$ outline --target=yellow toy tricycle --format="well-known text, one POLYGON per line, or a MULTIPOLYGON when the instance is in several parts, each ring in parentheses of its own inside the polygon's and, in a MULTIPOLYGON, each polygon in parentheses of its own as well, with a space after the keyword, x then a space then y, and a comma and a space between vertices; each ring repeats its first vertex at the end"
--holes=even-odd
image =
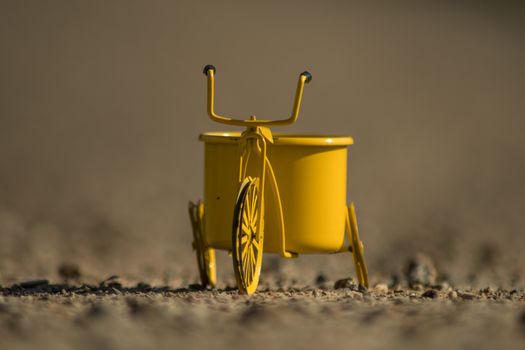
POLYGON ((299 77, 292 114, 288 119, 271 121, 258 119, 253 115, 247 120, 239 120, 221 116, 214 112, 214 91, 215 67, 208 65, 203 69, 207 79, 207 113, 212 120, 220 123, 246 127, 243 132, 213 132, 201 134, 199 138, 205 144, 205 178, 204 201, 196 204, 190 202, 189 209, 194 238, 193 247, 196 252, 202 285, 214 287, 216 283, 215 249, 229 250, 233 258, 233 266, 239 291, 252 295, 257 287, 261 270, 263 252, 280 254, 283 258, 294 258, 299 254, 352 252, 359 285, 368 286, 367 270, 363 256, 363 245, 359 237, 354 205, 346 206, 347 147, 353 143, 352 137, 274 134, 267 127, 292 124, 297 120, 304 87, 312 78, 311 73, 304 71, 299 77), (345 246, 345 230, 349 239, 349 246, 345 246))

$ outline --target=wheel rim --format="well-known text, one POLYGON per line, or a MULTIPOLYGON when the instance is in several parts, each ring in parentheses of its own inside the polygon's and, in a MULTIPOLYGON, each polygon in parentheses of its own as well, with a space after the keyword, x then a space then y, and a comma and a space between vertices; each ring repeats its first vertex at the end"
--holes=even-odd
POLYGON ((355 207, 352 202, 349 209, 350 219, 351 240, 352 248, 352 253, 357 277, 360 284, 368 288, 369 284, 368 279, 368 273, 366 265, 364 259, 364 249, 363 244, 360 239, 355 211, 355 207))
POLYGON ((201 272, 201 276, 204 275, 201 280, 206 281, 203 285, 208 285, 213 288, 216 284, 216 273, 215 250, 211 248, 208 248, 205 243, 204 236, 205 229, 204 226, 204 203, 200 202, 198 207, 199 213, 199 227, 198 234, 200 246, 200 253, 202 264, 200 267, 201 272))
POLYGON ((253 294, 257 287, 259 280, 262 261, 263 247, 262 212, 260 203, 259 182, 258 178, 252 178, 248 177, 243 183, 240 190, 238 199, 235 210, 233 233, 233 252, 234 268, 239 289, 243 292, 249 295, 253 294))
POLYGON ((197 204, 190 203, 190 216, 192 223, 194 240, 193 244, 196 254, 201 282, 203 287, 209 286, 213 288, 216 284, 216 273, 215 250, 206 246, 203 235, 204 233, 204 204, 201 201, 197 204))
POLYGON ((196 251, 199 269, 200 274, 201 278, 201 283, 204 287, 209 286, 214 288, 216 284, 216 278, 215 255, 215 250, 211 248, 205 248, 201 245, 196 251))

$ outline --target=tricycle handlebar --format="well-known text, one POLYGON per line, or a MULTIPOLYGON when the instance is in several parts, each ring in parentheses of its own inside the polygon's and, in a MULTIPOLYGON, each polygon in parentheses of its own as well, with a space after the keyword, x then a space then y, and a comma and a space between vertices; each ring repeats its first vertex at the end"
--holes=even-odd
POLYGON ((214 79, 216 68, 212 65, 205 65, 203 72, 207 77, 207 89, 208 93, 207 100, 207 112, 209 117, 214 121, 225 124, 243 126, 276 126, 293 124, 298 118, 301 101, 304 88, 304 85, 308 83, 312 80, 312 75, 307 71, 301 73, 298 80, 292 113, 289 118, 281 120, 257 120, 255 116, 252 115, 249 120, 243 120, 220 116, 214 112, 214 79))

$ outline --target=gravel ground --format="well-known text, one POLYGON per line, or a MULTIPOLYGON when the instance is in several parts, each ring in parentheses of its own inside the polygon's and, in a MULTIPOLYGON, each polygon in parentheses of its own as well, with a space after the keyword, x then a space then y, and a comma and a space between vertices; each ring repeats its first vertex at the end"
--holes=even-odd
POLYGON ((46 280, 28 281, 0 290, 0 344, 2 349, 23 349, 27 348, 52 349, 83 349, 196 348, 211 347, 215 349, 245 347, 253 349, 282 348, 323 348, 333 346, 352 346, 368 348, 416 348, 439 349, 487 348, 522 349, 525 344, 525 294, 523 290, 502 290, 487 288, 476 290, 454 289, 443 283, 432 288, 419 286, 412 288, 389 287, 381 282, 368 290, 360 289, 350 280, 337 281, 337 290, 331 286, 263 289, 251 297, 240 295, 235 289, 203 290, 196 284, 185 288, 153 287, 141 282, 130 287, 123 284, 115 276, 96 285, 49 284, 46 280))

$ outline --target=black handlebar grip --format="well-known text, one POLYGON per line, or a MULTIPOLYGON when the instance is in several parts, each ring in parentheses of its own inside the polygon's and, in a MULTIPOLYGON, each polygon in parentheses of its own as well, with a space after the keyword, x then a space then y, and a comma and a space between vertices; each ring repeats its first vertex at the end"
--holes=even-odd
POLYGON ((208 71, 210 70, 214 70, 212 71, 216 72, 216 68, 212 65, 206 65, 203 70, 204 75, 208 75, 208 71))
POLYGON ((306 71, 305 70, 302 74, 301 72, 301 76, 306 76, 306 81, 304 82, 309 83, 312 79, 312 74, 310 72, 306 71))

